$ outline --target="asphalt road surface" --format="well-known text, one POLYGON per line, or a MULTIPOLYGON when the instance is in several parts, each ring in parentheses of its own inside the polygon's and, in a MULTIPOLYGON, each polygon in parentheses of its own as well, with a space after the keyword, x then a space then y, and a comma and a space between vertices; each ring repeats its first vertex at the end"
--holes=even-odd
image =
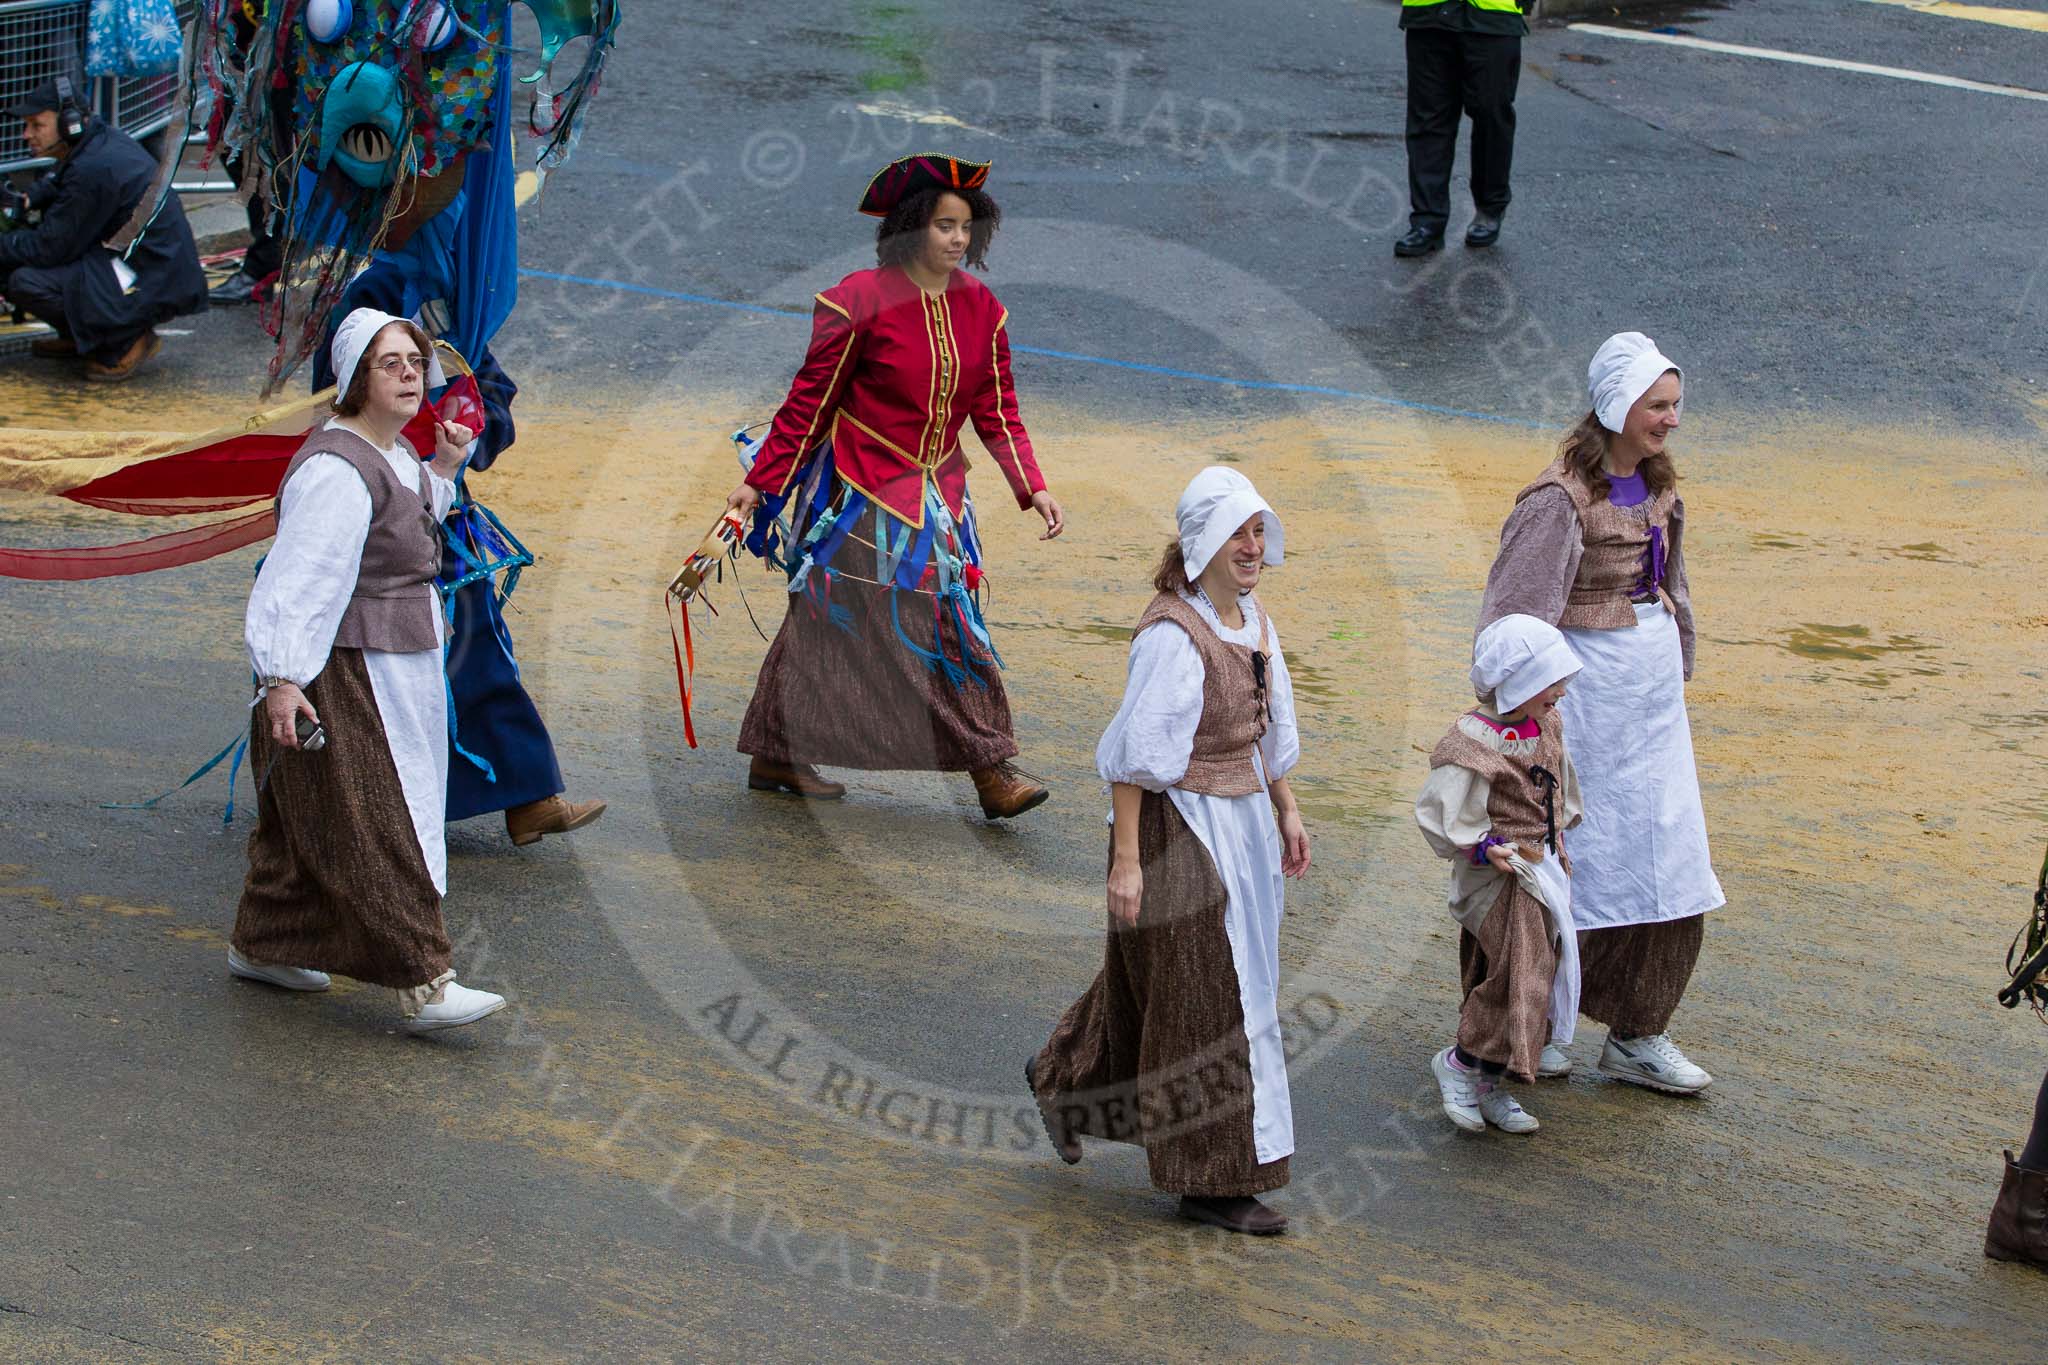
MULTIPOLYGON (((2034 1021, 1992 1003, 2048 817, 2041 364, 2048 197, 2048 6, 2011 4, 2005 23, 1866 0, 1664 10, 1540 28, 1525 42, 1513 206, 1494 252, 1449 251, 1419 263, 1390 257, 1405 218, 1401 48, 1393 4, 638 4, 579 153, 521 213, 522 298, 498 350, 520 385, 521 440, 475 488, 538 553, 508 616, 575 795, 612 802, 600 825, 516 851, 488 818, 451 828, 448 917, 463 980, 510 996, 504 1015, 430 1042, 404 1037, 387 993, 351 984, 305 998, 229 980, 222 959, 251 823, 247 771, 226 828, 222 769, 149 810, 106 809, 168 788, 246 725, 240 612, 259 547, 160 576, 0 588, 0 1357, 10 1360, 1221 1359, 1992 1359, 2036 1339, 2044 1281, 1979 1254, 2003 1147, 2023 1139, 2044 1053, 2034 1021), (1602 1030, 1584 1026, 1571 1079, 1522 1089, 1539 1135, 1460 1137, 1442 1119, 1425 1065, 1456 1020, 1456 946, 1442 880, 1408 813, 1431 744, 1461 707, 1470 623, 1500 517, 1582 407, 1585 358, 1621 328, 1646 330, 1687 368, 1681 458, 1702 646, 1690 697, 1717 866, 1728 891, 1674 1035, 1718 1080, 1699 1100, 1673 1101, 1593 1076, 1602 1030), (1011 311, 1022 407, 1073 527, 1043 546, 978 460, 997 628, 1026 765, 1056 787, 1053 803, 1010 826, 982 822, 964 778, 858 773, 832 808, 747 792, 733 741, 780 594, 757 572, 696 617, 698 750, 684 744, 659 590, 735 481, 726 433, 770 414, 803 348, 808 295, 871 259, 858 194, 884 159, 925 148, 990 158, 1005 219, 987 277, 1011 311), (1061 1167, 1037 1130, 1019 1068, 1100 962, 1104 804, 1091 760, 1178 488, 1212 460, 1237 462, 1287 518, 1289 559, 1264 588, 1300 686, 1313 873, 1291 892, 1282 946, 1297 1146, 1286 1237, 1250 1243, 1178 1223, 1129 1148, 1061 1167), (1962 86, 1661 41, 1684 38, 1962 81, 1962 86)), ((184 320, 150 371, 110 392, 27 358, 0 367, 6 433, 203 431, 251 412, 267 344, 246 310, 184 320)), ((0 545, 109 544, 157 528, 27 491, 0 489, 0 545)))

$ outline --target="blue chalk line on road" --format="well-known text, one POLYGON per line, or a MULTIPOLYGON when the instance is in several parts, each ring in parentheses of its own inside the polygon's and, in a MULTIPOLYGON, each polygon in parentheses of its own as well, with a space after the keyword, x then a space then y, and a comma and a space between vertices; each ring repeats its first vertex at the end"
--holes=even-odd
MULTIPOLYGON (((1158 364, 1015 344, 1012 352, 1246 390, 1287 393, 1364 402, 1435 415, 1547 431, 1553 424, 1537 420, 1453 408, 1424 402, 1306 383, 1249 379, 1186 370, 1158 364)), ((625 282, 520 267, 522 276, 788 319, 809 319, 810 313, 625 282)))
POLYGON ((1687 35, 1625 29, 1590 23, 1571 23, 1568 30, 1627 41, 1651 43, 1855 73, 2048 103, 2048 92, 1926 72, 1703 39, 1687 35))

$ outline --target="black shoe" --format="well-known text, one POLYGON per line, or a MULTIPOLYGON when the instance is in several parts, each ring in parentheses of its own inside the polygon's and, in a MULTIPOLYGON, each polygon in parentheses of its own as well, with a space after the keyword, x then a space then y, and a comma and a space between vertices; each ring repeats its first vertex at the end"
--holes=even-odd
POLYGON ((1289 1225, 1286 1215, 1249 1196, 1229 1197, 1182 1196, 1177 1210, 1181 1217, 1223 1228, 1228 1231, 1257 1236, 1275 1235, 1284 1232, 1289 1225))
POLYGON ((238 271, 209 291, 208 297, 210 304, 227 306, 248 304, 256 301, 256 296, 261 284, 259 280, 243 271, 238 271))
POLYGON ((1412 228, 1409 232, 1395 242, 1393 249, 1395 256, 1404 258, 1421 256, 1441 250, 1445 244, 1441 231, 1431 233, 1419 228, 1412 228))
POLYGON ((1481 213, 1475 216, 1468 228, 1464 240, 1466 247, 1476 249, 1492 247, 1497 241, 1501 230, 1501 218, 1497 215, 1481 213))

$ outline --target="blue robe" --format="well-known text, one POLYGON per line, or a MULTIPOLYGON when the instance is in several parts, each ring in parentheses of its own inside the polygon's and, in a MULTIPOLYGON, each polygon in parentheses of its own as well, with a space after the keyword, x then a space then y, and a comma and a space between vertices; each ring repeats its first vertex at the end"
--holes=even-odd
MULTIPOLYGON (((561 793, 565 788, 550 736, 520 680, 511 637, 497 604, 494 584, 482 579, 457 591, 450 634, 448 670, 458 751, 450 751, 447 820, 454 821, 499 811, 561 793), (461 750, 489 764, 494 781, 461 750)), ((515 431, 509 409, 517 388, 485 348, 473 360, 487 421, 469 471, 486 468, 514 441, 515 431)), ((404 278, 379 263, 354 280, 338 317, 359 306, 397 313, 406 303, 404 278)), ((460 562, 446 539, 459 533, 460 518, 453 512, 443 527, 443 586, 461 575, 460 562)), ((334 383, 327 346, 315 355, 314 388, 334 383)))

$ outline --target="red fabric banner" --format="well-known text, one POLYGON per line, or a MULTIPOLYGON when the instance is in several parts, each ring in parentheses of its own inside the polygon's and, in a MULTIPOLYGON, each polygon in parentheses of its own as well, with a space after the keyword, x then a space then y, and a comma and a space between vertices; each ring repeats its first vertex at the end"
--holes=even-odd
MULTIPOLYGON (((230 436, 132 465, 64 492, 62 496, 84 504, 136 515, 182 515, 223 510, 275 498, 290 460, 311 429, 302 416, 285 426, 230 436)), ((479 431, 483 425, 481 397, 471 376, 456 376, 443 392, 438 411, 479 431)), ((436 409, 424 403, 402 433, 420 454, 432 457, 436 409)))
MULTIPOLYGON (((117 470, 60 494, 82 504, 140 516, 178 516, 232 509, 275 499, 287 467, 309 430, 303 410, 296 406, 272 412, 268 429, 248 429, 117 470)), ((69 581, 143 573, 195 563, 262 540, 275 532, 274 508, 266 506, 259 511, 198 527, 117 545, 68 549, 0 549, 0 577, 48 581, 69 581)), ((450 381, 436 408, 424 402, 403 433, 415 450, 431 457, 435 444, 435 422, 443 416, 480 432, 485 419, 481 395, 472 376, 461 375, 450 381)))
POLYGON ((70 581, 137 574, 199 562, 262 540, 275 533, 274 511, 266 509, 202 526, 117 545, 66 549, 0 549, 0 576, 41 581, 70 581))

